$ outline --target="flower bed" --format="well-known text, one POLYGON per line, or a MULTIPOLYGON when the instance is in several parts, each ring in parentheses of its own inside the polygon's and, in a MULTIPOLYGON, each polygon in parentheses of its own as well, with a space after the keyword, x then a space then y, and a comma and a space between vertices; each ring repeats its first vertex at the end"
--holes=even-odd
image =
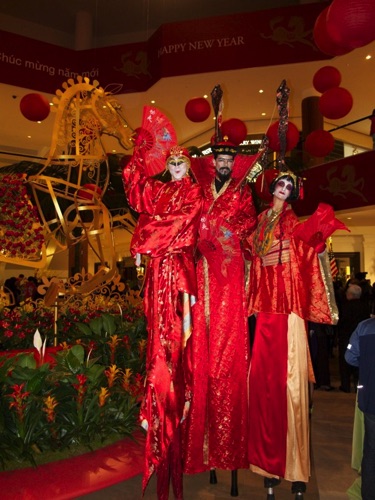
MULTIPOLYGON (((54 338, 49 330, 44 337, 27 335, 22 338, 24 348, 15 352, 8 349, 0 355, 0 467, 4 470, 10 469, 16 463, 22 466, 37 465, 44 454, 59 450, 72 450, 76 446, 85 446, 88 451, 93 441, 105 442, 109 437, 120 440, 133 434, 138 419, 139 403, 143 390, 146 338, 145 322, 138 303, 129 303, 116 314, 108 308, 92 312, 70 307, 60 315, 58 332, 59 346, 46 348, 46 338, 54 338), (26 340, 35 342, 36 350, 26 344, 26 340)), ((9 312, 5 307, 0 316, 0 332, 6 316, 6 331, 18 331, 9 322, 9 312)), ((18 321, 20 316, 16 312, 13 317, 18 321)), ((31 313, 35 319, 35 310, 31 313)))

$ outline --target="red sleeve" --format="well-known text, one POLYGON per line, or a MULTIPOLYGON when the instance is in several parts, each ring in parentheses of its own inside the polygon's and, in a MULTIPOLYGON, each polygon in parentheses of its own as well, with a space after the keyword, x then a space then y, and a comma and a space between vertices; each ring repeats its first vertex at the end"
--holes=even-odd
POLYGON ((249 185, 245 184, 241 189, 243 190, 242 193, 240 205, 236 213, 231 216, 228 220, 231 228, 236 234, 240 240, 243 240, 249 236, 254 230, 257 224, 257 214, 253 202, 251 189, 249 185))
POLYGON ((134 155, 130 161, 125 167, 122 172, 125 193, 128 199, 130 205, 137 213, 143 213, 152 214, 154 209, 154 200, 163 183, 147 176, 145 171, 145 167, 143 159, 140 155, 134 155))

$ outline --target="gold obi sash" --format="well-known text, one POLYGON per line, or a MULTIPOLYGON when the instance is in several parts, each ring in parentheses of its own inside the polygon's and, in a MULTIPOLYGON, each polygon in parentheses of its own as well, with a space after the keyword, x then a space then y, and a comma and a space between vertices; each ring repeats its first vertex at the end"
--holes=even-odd
POLYGON ((272 266, 276 265, 280 263, 285 263, 290 261, 290 253, 289 249, 290 245, 290 240, 274 240, 269 251, 265 256, 261 257, 263 266, 272 266), (279 250, 281 246, 281 251, 279 250))

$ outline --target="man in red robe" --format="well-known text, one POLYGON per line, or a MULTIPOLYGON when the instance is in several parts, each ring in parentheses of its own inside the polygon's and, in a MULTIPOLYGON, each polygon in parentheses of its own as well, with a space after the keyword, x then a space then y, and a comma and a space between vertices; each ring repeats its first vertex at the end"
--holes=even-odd
POLYGON ((246 182, 246 177, 256 160, 254 156, 236 155, 237 147, 225 142, 212 147, 213 155, 192 159, 192 170, 205 195, 198 244, 199 255, 197 265, 198 298, 193 317, 193 377, 192 400, 186 423, 184 454, 184 472, 195 473, 214 468, 233 470, 240 468, 248 468, 247 451, 247 388, 246 379, 249 363, 249 340, 247 314, 245 303, 245 261, 241 243, 255 229, 256 215, 250 187, 246 182))

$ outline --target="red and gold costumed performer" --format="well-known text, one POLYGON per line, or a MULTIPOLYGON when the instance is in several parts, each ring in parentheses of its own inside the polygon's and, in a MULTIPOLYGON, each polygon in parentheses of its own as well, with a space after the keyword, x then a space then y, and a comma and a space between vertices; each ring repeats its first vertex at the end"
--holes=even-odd
POLYGON ((148 333, 145 392, 141 410, 141 423, 147 430, 143 484, 143 493, 152 474, 156 471, 158 499, 168 499, 170 477, 176 499, 182 499, 182 458, 180 446, 180 424, 189 399, 188 370, 185 347, 191 332, 190 305, 197 292, 194 258, 194 251, 197 239, 202 202, 201 189, 188 174, 190 159, 185 149, 175 145, 169 152, 166 164, 173 181, 163 182, 147 175, 144 160, 141 154, 136 153, 123 172, 124 185, 130 206, 140 214, 136 229, 131 242, 131 254, 139 258, 141 253, 149 257, 144 286, 144 306, 148 333))
POLYGON ((200 257, 197 263, 198 299, 194 312, 193 357, 193 380, 192 401, 186 424, 184 455, 184 472, 197 473, 213 468, 232 470, 248 467, 247 446, 248 413, 247 408, 247 375, 249 363, 249 342, 245 286, 245 261, 241 243, 254 230, 256 223, 256 213, 253 203, 251 190, 245 179, 258 156, 236 155, 238 149, 226 141, 212 147, 213 155, 192 159, 192 169, 198 182, 204 189, 204 203, 198 245, 200 257))
POLYGON ((248 238, 252 257, 249 286, 250 296, 249 315, 256 314, 255 336, 252 351, 249 378, 249 461, 251 470, 264 476, 265 487, 272 488, 283 478, 292 482, 292 492, 303 495, 310 475, 309 427, 309 375, 313 377, 309 354, 306 321, 329 324, 336 323, 338 318, 325 243, 326 239, 337 229, 347 229, 335 216, 331 207, 321 203, 316 211, 305 223, 300 223, 287 201, 298 199, 300 191, 300 180, 291 172, 280 172, 271 183, 270 192, 273 196, 272 207, 259 214, 257 230, 248 238))

